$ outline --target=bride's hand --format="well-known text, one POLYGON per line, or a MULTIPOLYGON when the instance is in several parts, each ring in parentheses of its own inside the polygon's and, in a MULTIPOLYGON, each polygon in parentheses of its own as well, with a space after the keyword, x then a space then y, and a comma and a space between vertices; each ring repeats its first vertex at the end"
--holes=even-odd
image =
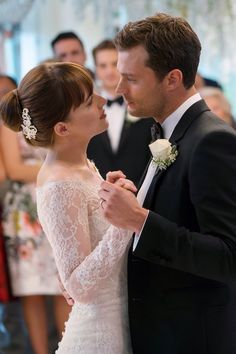
POLYGON ((124 178, 118 178, 120 179, 116 180, 115 184, 134 193, 138 192, 136 187, 132 181, 124 178))
POLYGON ((121 178, 126 178, 125 174, 121 171, 120 170, 118 171, 111 171, 106 174, 106 181, 114 184, 114 183, 121 178))
POLYGON ((116 184, 123 188, 135 193, 137 192, 137 188, 136 187, 132 181, 127 179, 126 178, 125 174, 121 171, 120 170, 118 171, 111 171, 106 174, 106 181, 112 183, 112 184, 116 184))

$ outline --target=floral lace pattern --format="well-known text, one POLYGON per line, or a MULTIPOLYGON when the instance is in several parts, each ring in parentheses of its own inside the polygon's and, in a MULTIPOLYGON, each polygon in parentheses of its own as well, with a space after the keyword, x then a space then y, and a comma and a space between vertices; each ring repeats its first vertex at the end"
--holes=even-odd
POLYGON ((56 263, 63 285, 71 296, 76 302, 73 308, 61 343, 57 352, 70 354, 81 353, 107 353, 112 354, 131 353, 129 341, 129 332, 127 314, 126 263, 127 249, 131 239, 132 233, 109 225, 102 215, 99 202, 98 193, 100 186, 100 178, 96 184, 71 179, 71 180, 50 182, 37 189, 37 202, 39 219, 53 249, 56 263))

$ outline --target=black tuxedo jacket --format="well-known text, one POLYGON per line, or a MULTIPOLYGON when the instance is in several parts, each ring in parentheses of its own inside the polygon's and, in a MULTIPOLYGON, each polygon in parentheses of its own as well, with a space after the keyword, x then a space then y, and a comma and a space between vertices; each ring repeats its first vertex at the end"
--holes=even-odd
POLYGON ((151 155, 150 150, 148 146, 151 142, 151 127, 154 122, 153 118, 144 118, 134 122, 124 121, 123 127, 117 152, 115 154, 112 149, 107 131, 92 138, 89 144, 87 152, 88 158, 94 161, 101 175, 105 178, 107 172, 110 171, 121 170, 125 173, 127 178, 131 180, 136 184, 138 183, 149 160, 151 155))
POLYGON ((130 325, 134 354, 236 354, 236 133, 211 113, 202 99, 190 107, 178 123, 170 139, 170 143, 177 145, 178 155, 175 162, 165 170, 158 171, 152 182, 143 205, 150 211, 136 249, 130 250, 128 266, 129 306, 130 325))

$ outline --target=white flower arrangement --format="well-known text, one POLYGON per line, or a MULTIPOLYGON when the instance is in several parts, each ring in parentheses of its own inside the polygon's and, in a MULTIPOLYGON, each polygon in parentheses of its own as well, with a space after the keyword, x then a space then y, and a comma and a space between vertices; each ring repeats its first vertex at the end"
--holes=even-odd
POLYGON ((172 145, 168 140, 164 139, 157 139, 157 140, 149 145, 149 147, 153 156, 152 163, 156 165, 161 170, 165 170, 175 161, 178 154, 178 152, 175 145, 173 147, 172 145))

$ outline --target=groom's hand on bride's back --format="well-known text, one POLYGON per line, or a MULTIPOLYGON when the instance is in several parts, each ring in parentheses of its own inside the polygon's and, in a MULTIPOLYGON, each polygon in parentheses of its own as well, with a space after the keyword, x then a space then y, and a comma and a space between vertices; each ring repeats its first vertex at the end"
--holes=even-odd
POLYGON ((74 301, 67 292, 64 287, 58 274, 58 280, 59 286, 63 296, 67 302, 69 304, 67 305, 73 306, 74 302, 74 301))

